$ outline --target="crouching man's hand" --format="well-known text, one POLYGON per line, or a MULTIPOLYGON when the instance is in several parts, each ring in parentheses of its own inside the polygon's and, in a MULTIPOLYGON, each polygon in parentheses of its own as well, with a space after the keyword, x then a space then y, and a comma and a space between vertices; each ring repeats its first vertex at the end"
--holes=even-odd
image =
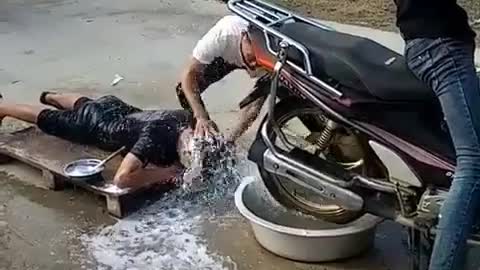
POLYGON ((194 133, 196 137, 207 137, 218 133, 218 129, 217 125, 213 121, 206 118, 197 118, 197 120, 194 133))

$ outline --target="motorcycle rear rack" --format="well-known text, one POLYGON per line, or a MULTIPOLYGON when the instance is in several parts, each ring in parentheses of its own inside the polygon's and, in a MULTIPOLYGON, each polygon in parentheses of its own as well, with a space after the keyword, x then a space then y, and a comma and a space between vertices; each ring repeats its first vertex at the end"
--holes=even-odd
POLYGON ((272 48, 271 37, 275 37, 282 43, 295 48, 303 55, 303 68, 288 60, 285 62, 298 72, 311 80, 316 84, 336 97, 340 97, 344 94, 338 90, 322 80, 313 75, 312 71, 312 67, 309 50, 301 43, 276 30, 274 27, 289 22, 301 22, 329 31, 335 31, 333 28, 310 19, 300 16, 273 4, 258 0, 230 0, 227 5, 232 12, 246 20, 253 25, 263 30, 265 37, 267 48, 272 55, 279 56, 280 50, 276 51, 272 48))

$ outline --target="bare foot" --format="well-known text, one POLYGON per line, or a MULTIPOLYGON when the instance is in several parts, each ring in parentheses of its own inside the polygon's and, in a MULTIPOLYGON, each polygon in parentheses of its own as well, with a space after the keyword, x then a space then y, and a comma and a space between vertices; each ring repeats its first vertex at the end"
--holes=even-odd
POLYGON ((54 107, 60 110, 64 110, 64 108, 57 102, 56 101, 52 96, 58 94, 55 92, 45 91, 41 93, 40 98, 40 103, 44 104, 45 105, 54 107))

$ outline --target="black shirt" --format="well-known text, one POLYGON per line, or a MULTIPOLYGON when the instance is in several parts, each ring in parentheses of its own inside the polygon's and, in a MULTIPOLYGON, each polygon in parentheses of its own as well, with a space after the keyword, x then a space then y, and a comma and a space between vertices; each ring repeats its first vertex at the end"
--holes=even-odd
POLYGON ((177 144, 179 136, 182 130, 191 124, 191 117, 190 113, 184 110, 167 110, 165 111, 143 111, 130 114, 119 120, 111 122, 103 128, 105 138, 104 142, 113 146, 126 145, 128 150, 145 164, 151 163, 158 166, 167 166, 172 164, 178 160, 177 144))
POLYGON ((454 38, 463 40, 474 41, 475 33, 469 25, 468 16, 464 9, 459 6, 455 0, 394 0, 397 6, 397 24, 406 40, 418 38, 454 38))

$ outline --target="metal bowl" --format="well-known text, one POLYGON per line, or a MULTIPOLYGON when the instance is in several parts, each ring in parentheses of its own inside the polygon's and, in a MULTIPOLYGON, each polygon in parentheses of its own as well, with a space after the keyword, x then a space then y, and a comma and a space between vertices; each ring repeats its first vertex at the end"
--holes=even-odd
POLYGON ((81 182, 86 182, 91 183, 98 182, 104 180, 101 174, 105 168, 103 165, 93 170, 90 169, 93 168, 101 162, 101 160, 95 159, 81 159, 68 163, 64 168, 64 174, 68 176, 72 181, 81 182))
POLYGON ((273 253, 283 257, 299 261, 310 262, 324 262, 348 258, 363 253, 373 246, 376 226, 383 219, 370 215, 365 215, 351 223, 342 225, 333 224, 310 217, 294 211, 290 211, 281 206, 269 195, 262 182, 253 178, 245 178, 235 193, 235 203, 241 214, 249 220, 255 236, 260 245, 273 253))

